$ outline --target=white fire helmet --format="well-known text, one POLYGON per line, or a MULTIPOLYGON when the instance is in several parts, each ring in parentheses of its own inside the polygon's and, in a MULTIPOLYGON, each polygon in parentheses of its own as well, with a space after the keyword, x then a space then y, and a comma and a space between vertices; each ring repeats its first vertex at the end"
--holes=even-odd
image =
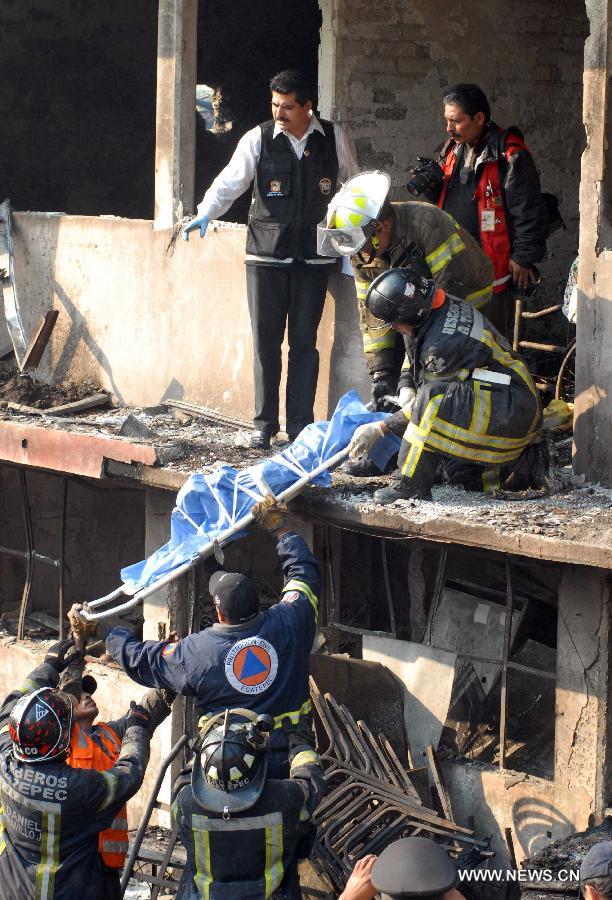
POLYGON ((317 226, 317 251, 321 256, 335 257, 352 255, 363 248, 375 231, 375 224, 389 192, 391 183, 390 178, 386 173, 378 171, 360 173, 349 180, 337 193, 329 204, 326 220, 317 226))

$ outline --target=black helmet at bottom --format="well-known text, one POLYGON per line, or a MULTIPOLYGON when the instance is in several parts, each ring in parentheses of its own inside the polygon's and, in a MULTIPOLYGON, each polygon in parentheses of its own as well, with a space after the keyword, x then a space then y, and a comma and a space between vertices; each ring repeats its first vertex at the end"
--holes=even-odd
POLYGON ((365 304, 371 314, 388 325, 398 324, 402 323, 416 328, 421 326, 430 314, 436 289, 435 281, 424 276, 416 267, 409 266, 404 268, 390 269, 384 272, 373 281, 366 295, 365 304))
POLYGON ((230 814, 241 812, 252 807, 261 796, 266 778, 268 741, 265 732, 271 729, 273 722, 269 716, 258 716, 247 710, 228 710, 209 719, 201 730, 192 771, 192 789, 195 802, 207 812, 230 814))

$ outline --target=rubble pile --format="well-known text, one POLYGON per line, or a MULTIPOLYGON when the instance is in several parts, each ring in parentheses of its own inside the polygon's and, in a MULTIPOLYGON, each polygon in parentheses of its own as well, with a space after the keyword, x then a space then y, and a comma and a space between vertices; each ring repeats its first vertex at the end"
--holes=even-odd
POLYGON ((23 404, 42 410, 82 399, 100 390, 99 386, 93 380, 88 378, 78 383, 68 382, 59 384, 49 385, 35 379, 27 373, 21 373, 14 365, 0 360, 0 409, 5 409, 9 402, 23 404))

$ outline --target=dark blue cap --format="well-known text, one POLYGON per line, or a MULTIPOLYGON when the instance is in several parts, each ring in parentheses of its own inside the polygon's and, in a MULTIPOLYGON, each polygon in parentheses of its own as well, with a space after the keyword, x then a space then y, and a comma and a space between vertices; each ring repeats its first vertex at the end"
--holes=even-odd
POLYGON ((259 608, 259 594, 257 586, 254 581, 242 574, 220 571, 212 575, 209 582, 209 591, 216 605, 223 614, 230 620, 231 624, 243 624, 256 616, 259 608))
POLYGON ((456 867, 445 850, 429 838, 409 837, 390 844, 380 855, 372 868, 371 879, 373 887, 386 898, 422 897, 443 894, 455 886, 457 878, 456 867))
POLYGON ((594 879, 612 876, 612 841, 605 841, 596 844, 587 852, 582 861, 580 868, 580 882, 585 882, 594 879))

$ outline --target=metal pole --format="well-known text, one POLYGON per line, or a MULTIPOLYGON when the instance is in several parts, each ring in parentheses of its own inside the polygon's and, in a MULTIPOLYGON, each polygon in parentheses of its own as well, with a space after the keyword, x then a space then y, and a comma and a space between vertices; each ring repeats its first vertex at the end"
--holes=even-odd
POLYGON ((134 865, 145 833, 167 770, 174 759, 188 741, 188 736, 184 734, 173 747, 168 755, 163 761, 135 837, 130 849, 129 855, 125 865, 121 879, 121 896, 122 898, 133 871, 134 865))
POLYGON ((389 614, 390 626, 393 638, 397 637, 394 606, 388 568, 388 562, 386 548, 386 543, 384 537, 381 540, 381 552, 383 572, 384 582, 389 614))
POLYGON ((62 513, 60 539, 59 574, 58 607, 58 616, 59 640, 62 640, 64 635, 64 584, 65 562, 65 545, 67 510, 67 500, 68 480, 65 476, 63 479, 63 492, 62 513))
POLYGON ((24 525, 25 531, 27 552, 26 561, 26 577, 21 600, 17 629, 17 639, 23 640, 25 633, 25 627, 27 611, 30 597, 34 566, 34 556, 33 531, 26 475, 26 471, 20 468, 20 480, 22 496, 24 525))
POLYGON ((501 689, 500 738, 499 769, 505 769, 507 715, 508 697, 508 657, 510 645, 513 610, 513 593, 511 559, 507 555, 505 560, 506 572, 506 615, 504 631, 503 653, 502 658, 501 689))

